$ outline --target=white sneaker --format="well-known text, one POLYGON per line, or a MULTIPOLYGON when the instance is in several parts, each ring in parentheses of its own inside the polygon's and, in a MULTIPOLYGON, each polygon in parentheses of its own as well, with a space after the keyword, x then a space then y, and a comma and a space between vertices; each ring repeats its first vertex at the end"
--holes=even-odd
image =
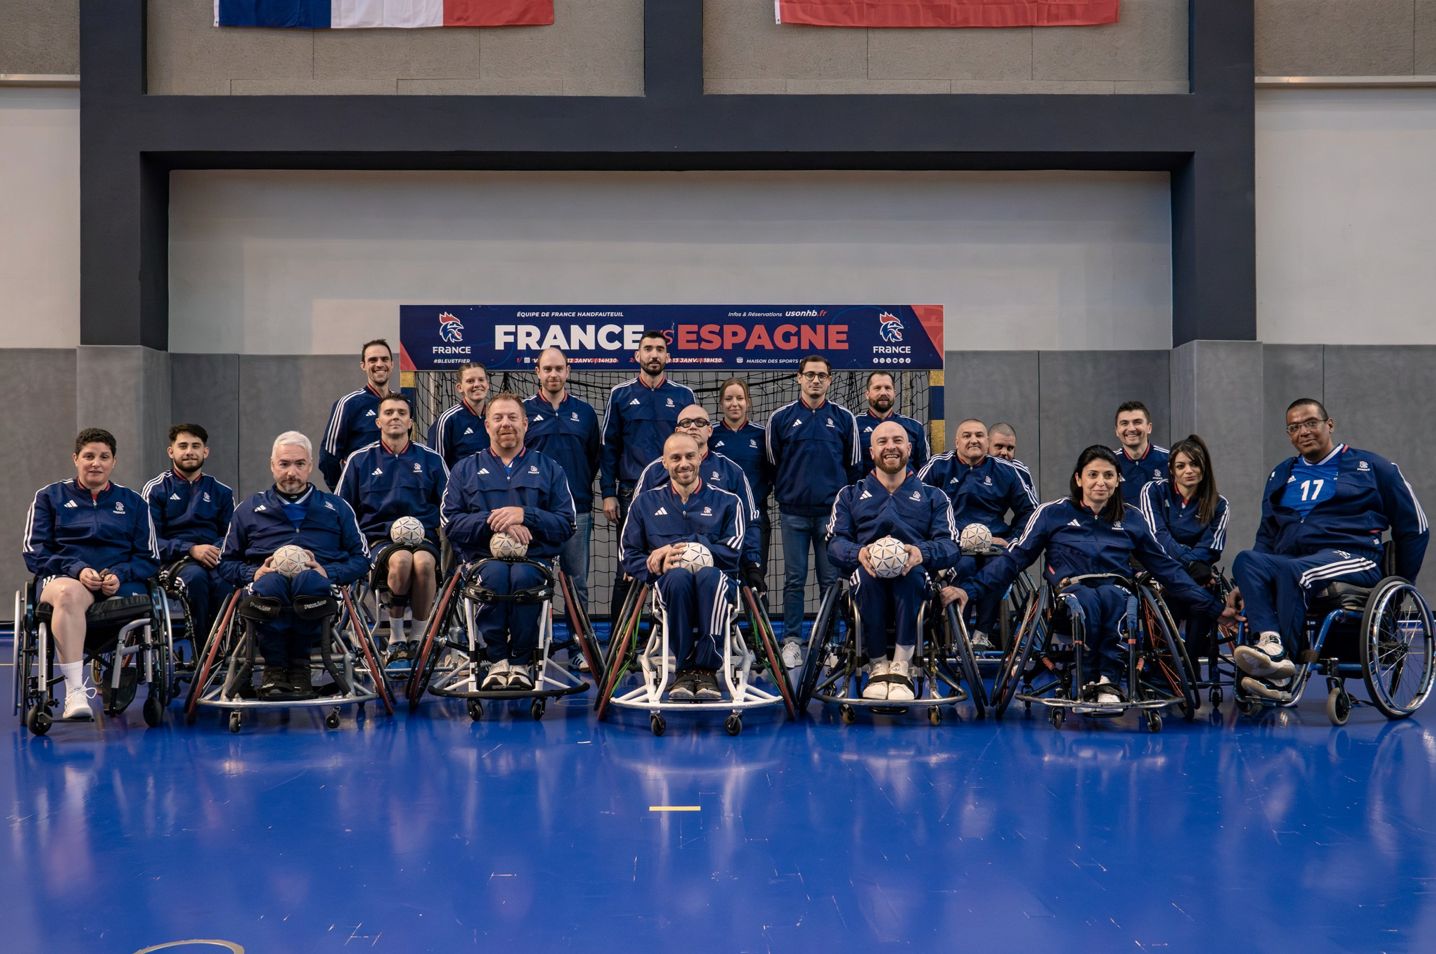
POLYGON ((1271 682, 1288 681, 1295 673, 1295 664, 1286 657, 1279 634, 1264 631, 1259 637, 1256 646, 1238 646, 1233 651, 1233 660, 1235 665, 1246 674, 1271 682))
POLYGON ((510 690, 527 691, 534 689, 534 681, 531 667, 527 665, 510 663, 507 678, 506 688, 510 690))
POLYGON ((485 691, 500 690, 506 688, 510 668, 508 660, 500 660, 491 664, 480 688, 485 691))
POLYGON ((781 653, 782 662, 788 670, 798 669, 803 663, 803 653, 800 641, 796 639, 786 639, 782 642, 781 653))
POLYGON ((1116 687, 1108 676, 1102 675, 1093 686, 1093 701, 1099 706, 1108 707, 1120 705, 1123 700, 1116 687))
POLYGON ((96 691, 91 685, 84 685, 68 690, 66 694, 61 719, 73 721, 94 721, 94 714, 90 704, 90 699, 96 695, 96 691))
POLYGON ((872 662, 868 668, 868 681, 862 692, 862 698, 867 700, 884 701, 889 698, 889 683, 884 679, 880 679, 876 677, 885 677, 890 669, 891 662, 884 658, 872 662))
POLYGON ((980 630, 973 630, 971 634, 970 644, 975 652, 986 652, 993 651, 995 648, 989 636, 984 632, 980 630))
POLYGON ((1288 701, 1290 694, 1291 679, 1272 680, 1255 678, 1250 676, 1244 676, 1240 681, 1240 688, 1247 693, 1280 702, 1288 701))
POLYGON ((894 660, 888 668, 888 674, 892 680, 888 684, 887 700, 901 702, 912 701, 915 697, 914 685, 912 679, 912 667, 908 662, 894 660))

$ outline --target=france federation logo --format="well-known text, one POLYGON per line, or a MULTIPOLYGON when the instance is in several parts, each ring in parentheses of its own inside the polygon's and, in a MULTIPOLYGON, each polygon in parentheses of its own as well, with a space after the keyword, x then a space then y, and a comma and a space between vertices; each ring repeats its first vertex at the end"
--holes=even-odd
POLYGON ((889 343, 900 343, 903 339, 903 326, 898 317, 885 311, 878 316, 881 323, 880 334, 883 341, 889 343))
POLYGON ((456 316, 445 311, 439 315, 440 329, 440 337, 444 342, 453 344, 462 342, 463 323, 456 316))

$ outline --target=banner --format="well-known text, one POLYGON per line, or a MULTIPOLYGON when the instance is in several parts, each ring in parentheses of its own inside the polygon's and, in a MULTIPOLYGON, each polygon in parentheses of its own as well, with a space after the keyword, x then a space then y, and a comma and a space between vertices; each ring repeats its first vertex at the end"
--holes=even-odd
POLYGON ((777 23, 819 26, 917 28, 1077 26, 1117 23, 1119 0, 776 0, 777 23))
POLYGON ((215 26, 316 29, 478 27, 554 24, 554 0, 214 0, 215 26))
POLYGON ((940 370, 943 366, 943 308, 939 305, 404 305, 400 306, 400 358, 402 371, 445 369, 476 360, 492 371, 531 369, 542 349, 558 346, 573 364, 597 370, 636 371, 633 355, 645 330, 662 330, 669 343, 670 369, 723 370, 795 370, 798 359, 809 354, 822 354, 839 370, 940 370))

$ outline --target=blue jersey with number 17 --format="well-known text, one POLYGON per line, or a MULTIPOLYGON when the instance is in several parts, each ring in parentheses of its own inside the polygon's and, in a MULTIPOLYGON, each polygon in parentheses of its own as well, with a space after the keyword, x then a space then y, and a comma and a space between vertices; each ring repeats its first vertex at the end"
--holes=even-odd
POLYGON ((1285 487, 1281 501, 1282 505, 1298 512, 1304 517, 1319 503, 1329 500, 1335 495, 1338 466, 1334 458, 1338 455, 1336 450, 1324 460, 1312 465, 1299 456, 1285 487))

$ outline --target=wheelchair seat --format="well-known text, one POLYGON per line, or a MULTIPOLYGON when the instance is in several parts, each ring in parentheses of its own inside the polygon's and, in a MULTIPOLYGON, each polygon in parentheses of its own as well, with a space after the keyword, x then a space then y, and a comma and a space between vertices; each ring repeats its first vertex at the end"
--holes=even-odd
POLYGON ((1360 612, 1364 610, 1372 592, 1373 587, 1363 587, 1337 581, 1331 583, 1319 594, 1310 601, 1309 608, 1312 614, 1324 614, 1340 609, 1360 612))

